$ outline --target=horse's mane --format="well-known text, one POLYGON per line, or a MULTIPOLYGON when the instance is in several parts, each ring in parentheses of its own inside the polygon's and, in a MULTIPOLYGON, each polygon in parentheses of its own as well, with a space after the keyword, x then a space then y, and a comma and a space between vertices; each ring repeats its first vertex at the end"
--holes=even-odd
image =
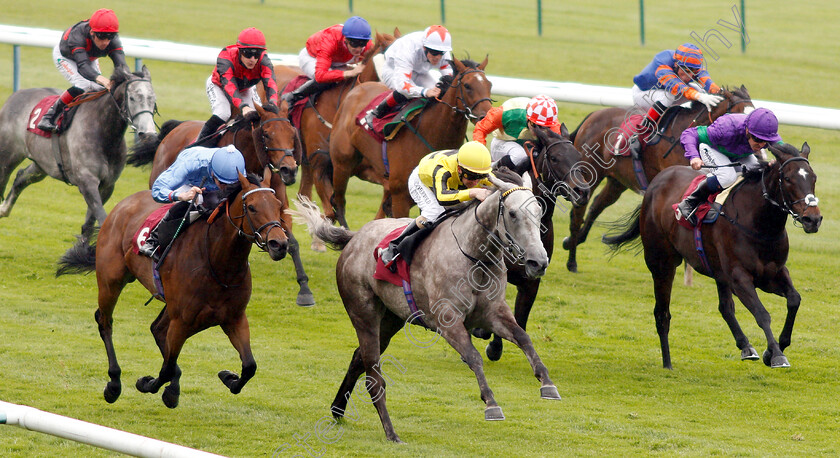
MULTIPOLYGON (((442 76, 436 85, 441 91, 439 98, 442 98, 453 83, 458 73, 456 72, 451 75, 446 75, 442 76)), ((479 63, 476 62, 469 59, 465 59, 460 61, 467 69, 478 69, 479 63)), ((451 59, 448 62, 450 66, 454 69, 455 68, 454 63, 451 59)))
MULTIPOLYGON (((221 199, 224 200, 235 197, 238 193, 242 191, 242 184, 238 181, 227 186, 225 190, 220 195, 221 199)), ((249 182, 250 183, 260 187, 262 186, 260 177, 253 173, 247 173, 246 177, 249 182)))
POLYGON ((523 186, 524 182, 521 176, 507 167, 502 166, 495 169, 492 172, 495 177, 505 182, 513 184, 517 186, 523 186))

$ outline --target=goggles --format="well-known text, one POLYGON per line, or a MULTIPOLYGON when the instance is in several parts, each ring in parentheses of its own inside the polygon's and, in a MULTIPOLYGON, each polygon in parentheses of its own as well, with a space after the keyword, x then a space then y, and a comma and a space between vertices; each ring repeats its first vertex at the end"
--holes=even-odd
POLYGON ((102 40, 111 40, 116 36, 116 32, 94 32, 95 37, 102 40))
POLYGON ((239 52, 240 55, 245 58, 255 58, 260 56, 263 51, 262 49, 256 48, 242 48, 239 52))

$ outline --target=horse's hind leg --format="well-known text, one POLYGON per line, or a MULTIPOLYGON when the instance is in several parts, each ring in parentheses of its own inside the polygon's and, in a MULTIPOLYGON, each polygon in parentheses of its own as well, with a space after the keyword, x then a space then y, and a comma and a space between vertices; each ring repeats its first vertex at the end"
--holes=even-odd
POLYGON ((92 237, 96 223, 102 224, 107 216, 102 203, 109 197, 113 189, 113 185, 106 193, 107 197, 103 198, 103 194, 100 190, 100 182, 92 176, 84 177, 77 183, 80 191, 88 207, 85 222, 81 229, 82 240, 88 240, 92 237))
POLYGON ((757 323, 765 333, 767 344, 767 348, 763 354, 763 362, 768 366, 775 368, 785 368, 791 366, 775 338, 772 332, 771 325, 771 318, 769 313, 761 302, 757 294, 752 280, 752 276, 745 272, 739 268, 735 268, 732 273, 733 282, 732 289, 735 294, 753 315, 757 323))
POLYGON ((34 162, 18 172, 13 183, 12 187, 0 206, 0 217, 5 217, 9 216, 10 212, 21 192, 28 186, 44 179, 48 175, 34 162))
POLYGON ((541 360, 537 353, 529 336, 525 331, 515 320, 506 304, 502 304, 496 316, 492 321, 492 329, 495 334, 500 337, 509 340, 520 348, 526 356, 534 372, 535 377, 541 382, 540 394, 543 399, 557 400, 561 399, 556 387, 551 380, 546 367, 541 360))
POLYGON ((244 386, 255 374, 257 366, 250 347, 250 333, 248 321, 246 316, 243 312, 237 321, 230 323, 226 323, 221 326, 223 330, 229 338, 232 344, 239 354, 242 363, 241 376, 233 372, 225 370, 219 372, 218 375, 221 380, 230 390, 234 394, 238 394, 244 386))
MULTIPOLYGON (((99 289, 99 294, 98 301, 99 307, 95 313, 95 319, 97 323, 100 336, 105 346, 107 356, 109 365, 108 374, 110 379, 105 388, 103 393, 105 400, 109 403, 115 402, 119 397, 121 393, 121 369, 118 363, 112 338, 113 315, 113 311, 120 293, 126 282, 117 280, 110 282, 103 276, 98 277, 99 289)), ((110 272, 118 274, 120 272, 110 272)))
MULTIPOLYGON (((452 326, 440 328, 440 333, 444 338, 460 355, 463 360, 475 374, 479 387, 481 395, 481 399, 486 403, 485 414, 485 420, 504 420, 504 416, 501 409, 496 402, 492 391, 489 387, 483 369, 483 362, 480 353, 476 350, 471 341, 469 332, 465 328, 462 323, 457 323, 452 326)), ((497 331, 493 328, 493 332, 497 331)))
POLYGON ((663 368, 672 369, 669 342, 668 338, 671 318, 670 309, 671 294, 677 265, 681 262, 681 258, 675 259, 669 259, 667 255, 660 251, 661 247, 649 247, 645 246, 645 259, 654 281, 654 293, 655 299, 654 314, 656 329, 660 340, 663 368))
POLYGON ((779 338, 779 345, 782 352, 791 344, 792 332, 795 320, 801 301, 801 296, 795 288, 790 277, 787 267, 782 267, 768 287, 768 291, 786 298, 787 302, 787 312, 784 326, 779 338))
POLYGON ((719 311, 729 327, 732 334, 735 339, 737 347, 741 350, 741 360, 756 360, 759 358, 757 353, 742 330, 735 316, 735 307, 731 289, 724 283, 717 281, 717 285, 719 300, 719 311))

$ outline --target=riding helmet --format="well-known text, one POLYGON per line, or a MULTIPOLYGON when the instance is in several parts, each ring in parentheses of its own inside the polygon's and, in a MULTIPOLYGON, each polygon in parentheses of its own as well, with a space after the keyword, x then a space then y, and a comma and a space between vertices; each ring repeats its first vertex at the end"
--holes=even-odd
POLYGON ((354 16, 347 19, 343 25, 342 32, 343 36, 347 38, 361 40, 371 40, 371 28, 367 21, 363 18, 358 16, 354 16))
POLYGON ((556 104, 553 99, 545 95, 537 95, 530 100, 526 107, 526 115, 527 119, 535 124, 546 127, 552 127, 558 122, 558 109, 556 104))
POLYGON ((679 66, 685 67, 696 71, 701 69, 703 64, 703 55, 701 50, 693 44, 689 43, 685 43, 676 49, 674 55, 674 59, 679 66))
POLYGON ((442 52, 447 52, 452 51, 451 36, 447 29, 440 25, 433 25, 424 30, 423 47, 442 52))
POLYGON ((457 161, 459 166, 476 174, 488 174, 491 170, 491 156, 486 146, 479 142, 475 141, 470 141, 460 147, 457 154, 457 161))
POLYGON ((93 13, 89 21, 90 28, 92 32, 119 33, 119 26, 117 17, 113 10, 107 9, 99 9, 93 13))
POLYGON ((215 151, 210 161, 209 168, 210 172, 214 176, 221 182, 227 184, 231 184, 238 181, 238 173, 246 174, 244 156, 232 145, 227 146, 219 148, 215 151))
POLYGON ((750 134, 759 139, 768 142, 773 143, 781 141, 781 137, 778 133, 778 122, 777 118, 773 112, 766 108, 758 108, 747 115, 746 122, 746 127, 750 134))
POLYGON ((253 48, 266 49, 266 40, 264 34, 258 28, 250 27, 243 30, 239 35, 237 45, 241 48, 253 48))

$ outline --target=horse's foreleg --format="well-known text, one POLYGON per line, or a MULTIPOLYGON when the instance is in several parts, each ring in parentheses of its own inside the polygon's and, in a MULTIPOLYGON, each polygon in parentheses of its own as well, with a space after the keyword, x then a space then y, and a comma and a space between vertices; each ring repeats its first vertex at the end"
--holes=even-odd
POLYGON ((589 206, 588 210, 578 237, 577 243, 581 244, 585 242, 592 227, 595 221, 606 208, 617 202, 620 197, 627 188, 616 179, 608 178, 603 189, 596 197, 589 206))
POLYGON ((164 391, 162 398, 165 405, 170 408, 177 408, 180 392, 179 380, 181 375, 181 371, 177 364, 177 359, 188 335, 187 330, 183 329, 182 323, 178 320, 174 321, 170 320, 166 335, 163 362, 158 378, 150 376, 141 377, 136 383, 136 387, 140 392, 149 393, 156 393, 165 383, 171 383, 164 391))
POLYGON ((795 320, 801 301, 801 296, 793 285, 787 268, 783 267, 779 271, 767 290, 773 293, 785 297, 787 301, 787 312, 784 326, 779 338, 779 345, 782 352, 791 344, 792 332, 795 320))
POLYGON ((557 400, 561 399, 556 387, 551 380, 546 367, 543 363, 538 355, 528 334, 517 323, 511 314, 507 304, 502 304, 498 307, 496 315, 492 320, 493 331, 496 335, 512 342, 522 350, 529 362, 533 370, 535 377, 540 381, 541 385, 540 392, 543 399, 557 400))
POLYGON ((580 230, 586 210, 586 206, 581 206, 573 207, 570 214, 569 226, 570 234, 569 236, 564 238, 562 244, 563 248, 569 251, 567 262, 567 269, 571 272, 577 272, 576 251, 580 230))
MULTIPOLYGON (((732 334, 735 339, 737 347, 741 350, 741 360, 757 360, 758 356, 757 351, 753 348, 745 334, 743 332, 735 315, 735 307, 731 289, 724 283, 717 281, 717 285, 719 300, 719 311, 729 327, 732 334)), ((690 265, 686 263, 686 266, 690 265)))
POLYGON ((218 375, 221 380, 230 390, 234 394, 238 394, 244 386, 255 374, 257 366, 252 353, 250 345, 250 333, 248 321, 246 316, 243 312, 237 321, 232 323, 222 324, 222 328, 239 354, 242 365, 241 375, 225 370, 219 372, 218 375))
MULTIPOLYGON (((501 409, 496 402, 492 391, 489 387, 483 369, 483 362, 480 353, 476 350, 471 341, 468 331, 464 328, 463 323, 456 323, 452 326, 440 328, 440 333, 444 338, 460 355, 462 359, 470 368, 475 374, 480 390, 482 400, 486 403, 485 414, 485 420, 504 420, 504 416, 501 409)), ((496 328, 491 330, 496 333, 496 328)))
POLYGON ((44 179, 48 175, 34 162, 17 173, 11 189, 0 205, 0 217, 5 217, 9 216, 10 212, 21 192, 28 186, 44 179))
POLYGON ((299 244, 291 231, 288 231, 288 251, 292 258, 296 273, 296 279, 299 285, 299 291, 296 300, 297 305, 305 307, 315 306, 314 296, 308 285, 308 277, 305 271, 301 258, 299 244))
POLYGON ((772 332, 771 325, 771 318, 769 313, 763 305, 760 300, 755 289, 752 276, 740 268, 735 268, 732 273, 733 283, 732 288, 733 292, 753 315, 757 323, 765 333, 767 344, 767 348, 763 354, 763 362, 772 368, 789 367, 790 365, 782 351, 772 332))

